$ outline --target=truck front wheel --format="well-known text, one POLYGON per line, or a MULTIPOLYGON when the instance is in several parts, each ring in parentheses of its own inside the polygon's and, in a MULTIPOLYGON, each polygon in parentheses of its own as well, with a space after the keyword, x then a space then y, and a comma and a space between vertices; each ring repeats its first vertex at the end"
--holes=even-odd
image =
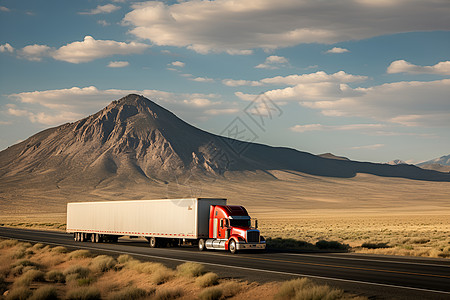
POLYGON ((232 239, 229 243, 228 247, 230 252, 230 253, 235 254, 237 251, 236 247, 236 243, 235 240, 232 239))
POLYGON ((149 240, 150 249, 151 248, 156 248, 158 244, 157 241, 158 240, 154 237, 151 237, 149 240))
POLYGON ((203 239, 199 239, 198 243, 198 247, 199 251, 204 251, 205 249, 205 240, 203 239))

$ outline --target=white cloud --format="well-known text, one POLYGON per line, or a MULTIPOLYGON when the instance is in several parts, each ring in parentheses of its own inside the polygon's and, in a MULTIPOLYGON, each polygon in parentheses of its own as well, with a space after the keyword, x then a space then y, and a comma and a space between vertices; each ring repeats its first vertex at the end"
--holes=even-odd
POLYGON ((303 133, 303 132, 314 131, 341 131, 362 130, 366 130, 379 129, 385 127, 385 125, 381 124, 359 124, 337 125, 332 125, 312 124, 308 124, 304 125, 296 125, 290 128, 291 131, 303 133))
POLYGON ((266 58, 264 63, 255 66, 255 68, 272 69, 277 69, 281 67, 285 66, 288 64, 288 60, 284 57, 280 56, 276 56, 274 55, 266 58))
POLYGON ((433 74, 446 75, 450 75, 450 61, 446 61, 440 62, 432 66, 421 66, 415 65, 404 60, 398 60, 391 63, 387 69, 387 73, 393 74, 394 73, 399 73, 422 74, 433 74))
POLYGON ((3 52, 1 53, 6 52, 12 53, 14 52, 14 48, 8 43, 3 44, 5 45, 0 45, 0 52, 3 52))
POLYGON ((107 26, 112 25, 105 20, 98 20, 97 23, 101 25, 106 27, 107 26))
POLYGON ((93 60, 115 55, 119 55, 136 54, 141 53, 150 46, 146 44, 135 42, 126 43, 124 42, 119 42, 111 40, 96 40, 90 36, 85 36, 84 40, 80 42, 73 42, 59 48, 51 54, 54 59, 74 63, 80 63, 89 62, 93 60))
POLYGON ((349 89, 356 93, 348 93, 347 95, 339 94, 330 96, 326 94, 322 95, 325 100, 307 101, 309 100, 300 101, 301 105, 311 108, 320 110, 324 115, 331 116, 356 116, 394 123, 406 126, 450 126, 450 103, 448 100, 448 96, 450 89, 450 79, 426 82, 418 81, 389 83, 373 87, 349 89))
MULTIPOLYGON (((295 86, 301 84, 314 84, 333 83, 337 84, 344 83, 361 82, 366 80, 369 78, 367 76, 355 75, 349 74, 343 71, 340 71, 333 74, 328 74, 322 71, 319 71, 314 73, 298 75, 296 74, 285 76, 278 76, 266 78, 262 79, 258 81, 244 80, 240 80, 226 79, 222 80, 223 84, 234 87, 237 86, 260 86, 264 84, 295 86)), ((290 90, 289 89, 284 91, 286 92, 290 90)))
POLYGON ((349 149, 356 150, 375 150, 381 148, 385 146, 384 144, 373 144, 371 145, 358 146, 352 147, 349 149))
POLYGON ((129 62, 125 61, 111 61, 107 66, 111 68, 120 68, 125 67, 129 65, 129 62))
POLYGON ((197 77, 193 78, 189 78, 189 80, 195 81, 198 82, 214 82, 214 79, 206 77, 197 77))
POLYGON ((98 5, 96 8, 86 12, 79 12, 79 14, 86 15, 91 15, 102 14, 111 13, 120 9, 120 6, 118 6, 111 4, 108 4, 104 5, 98 5))
POLYGON ((206 114, 213 115, 223 115, 232 114, 236 114, 240 111, 239 110, 238 108, 226 108, 224 109, 210 109, 205 111, 206 114))
POLYGON ((151 1, 133 4, 131 12, 127 13, 123 20, 124 24, 130 26, 130 32, 140 38, 147 39, 158 45, 186 47, 200 53, 217 52, 227 52, 231 54, 248 54, 253 49, 260 48, 269 50, 297 45, 303 43, 318 43, 331 44, 343 41, 363 39, 383 35, 403 32, 445 30, 450 30, 450 24, 447 20, 450 10, 446 0, 425 1, 419 0, 403 1, 405 0, 375 1, 360 0, 322 1, 292 0, 277 1, 269 0, 239 1, 228 0, 220 1, 182 1, 169 5, 163 2, 151 1))
POLYGON ((325 52, 328 53, 339 54, 349 52, 349 50, 344 48, 336 47, 335 47, 325 52))
POLYGON ((192 121, 203 119, 207 115, 228 114, 233 111, 237 111, 236 103, 223 102, 218 100, 219 96, 215 94, 187 93, 174 93, 156 90, 122 90, 116 89, 100 90, 93 86, 83 88, 77 87, 66 89, 26 92, 9 95, 9 98, 15 100, 17 104, 8 104, 5 112, 11 116, 20 117, 26 117, 32 122, 48 125, 56 125, 67 122, 72 122, 91 114, 103 108, 112 101, 120 98, 132 93, 141 94, 153 101, 178 114, 188 121, 192 121))
POLYGON ((175 62, 171 62, 169 65, 182 68, 185 66, 185 63, 180 61, 173 61, 175 62))
POLYGON ((280 84, 292 86, 303 83, 321 83, 325 82, 344 83, 359 82, 367 80, 368 78, 367 76, 355 75, 349 74, 343 71, 340 71, 333 74, 328 74, 322 71, 318 71, 318 72, 307 74, 298 75, 278 76, 270 78, 266 78, 259 81, 262 83, 269 84, 280 84))
POLYGON ((51 50, 52 49, 48 46, 44 45, 40 45, 34 44, 35 45, 30 45, 26 46, 19 51, 19 56, 31 61, 41 61, 43 57, 44 57, 48 56, 51 50))
POLYGON ((191 99, 186 99, 182 102, 189 105, 192 105, 198 107, 208 107, 212 105, 213 104, 211 100, 204 98, 195 98, 191 99))
POLYGON ((4 6, 0 6, 0 11, 6 12, 10 12, 10 9, 4 6))
POLYGON ((221 82, 225 85, 233 87, 240 86, 261 86, 262 84, 262 83, 258 81, 242 80, 225 79, 221 82))

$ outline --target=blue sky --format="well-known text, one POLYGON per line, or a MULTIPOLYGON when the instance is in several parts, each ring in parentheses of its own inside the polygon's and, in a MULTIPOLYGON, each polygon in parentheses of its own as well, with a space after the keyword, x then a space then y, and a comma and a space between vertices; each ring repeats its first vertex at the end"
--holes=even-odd
POLYGON ((275 146, 286 146, 317 154, 328 152, 362 161, 385 162, 398 158, 413 164, 450 153, 450 3, 446 0, 346 0, 334 1, 286 0, 281 2, 269 0, 239 1, 124 1, 0 0, 0 150, 44 129, 80 119, 101 109, 112 101, 133 92, 141 94, 172 111, 186 121, 205 130, 219 134, 238 118, 254 133, 255 141, 275 146), (265 120, 263 126, 257 125, 256 119, 265 120))

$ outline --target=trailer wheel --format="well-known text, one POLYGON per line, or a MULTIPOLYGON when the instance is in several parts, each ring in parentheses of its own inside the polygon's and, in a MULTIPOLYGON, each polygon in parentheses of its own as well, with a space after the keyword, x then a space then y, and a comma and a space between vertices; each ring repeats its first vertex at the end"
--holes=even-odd
POLYGON ((158 242, 156 238, 154 237, 150 237, 149 242, 150 248, 156 248, 158 246, 158 242))
POLYGON ((199 251, 204 251, 206 249, 205 244, 205 240, 203 239, 199 239, 198 243, 198 247, 199 251))
POLYGON ((232 239, 229 243, 228 247, 230 252, 230 253, 235 254, 237 251, 236 247, 236 243, 234 239, 232 239))
POLYGON ((80 233, 80 242, 84 242, 85 240, 85 234, 84 233, 80 233))
POLYGON ((95 236, 95 243, 101 243, 102 242, 102 238, 101 235, 96 233, 95 236))
POLYGON ((96 241, 95 237, 96 235, 94 232, 92 235, 91 233, 90 239, 92 243, 95 243, 95 239, 96 241))

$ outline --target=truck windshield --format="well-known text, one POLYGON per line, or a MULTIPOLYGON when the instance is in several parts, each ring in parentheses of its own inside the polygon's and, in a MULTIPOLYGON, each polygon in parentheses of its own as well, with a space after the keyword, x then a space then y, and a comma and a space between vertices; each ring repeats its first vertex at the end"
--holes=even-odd
POLYGON ((250 227, 251 225, 251 220, 249 219, 230 219, 230 226, 233 227, 250 227))

